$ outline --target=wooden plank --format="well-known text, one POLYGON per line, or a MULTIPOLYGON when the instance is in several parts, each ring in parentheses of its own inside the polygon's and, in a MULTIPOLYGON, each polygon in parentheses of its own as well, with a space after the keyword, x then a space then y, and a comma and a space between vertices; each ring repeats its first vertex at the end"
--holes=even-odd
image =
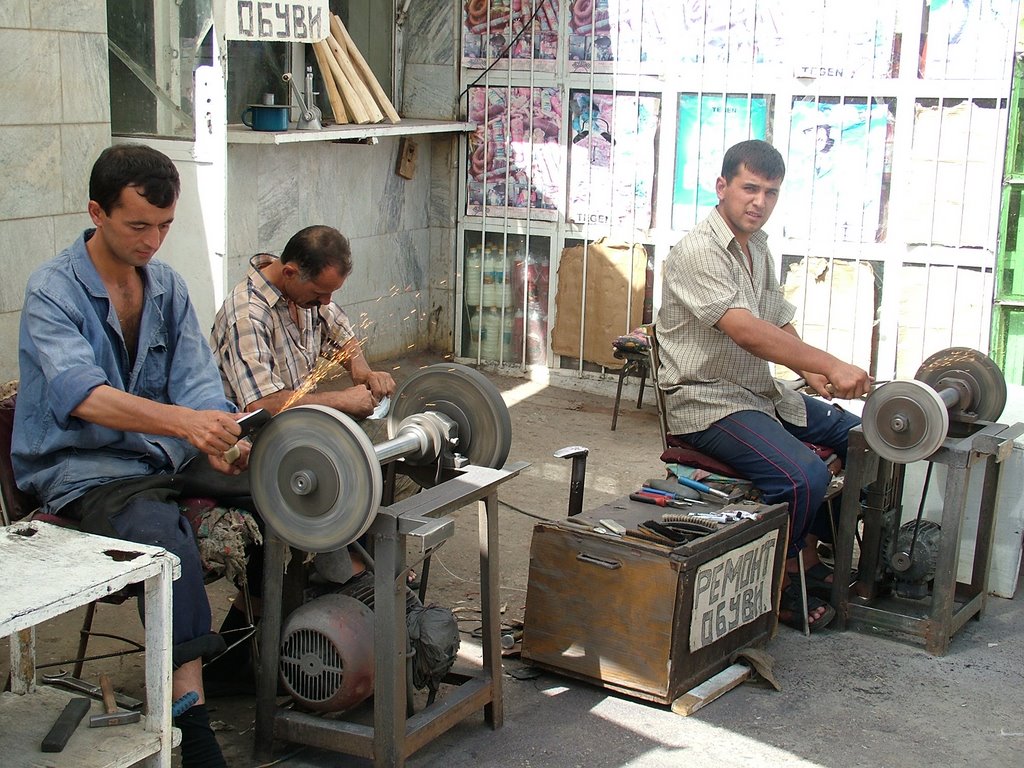
POLYGON ((356 70, 347 50, 343 44, 340 29, 340 19, 337 23, 339 29, 335 31, 335 21, 336 17, 332 17, 332 36, 327 37, 327 42, 357 98, 368 116, 368 122, 374 123, 383 121, 384 116, 377 106, 369 89, 356 70))
POLYGON ((398 123, 401 119, 394 107, 377 80, 368 64, 356 46, 340 18, 332 14, 331 25, 332 33, 344 46, 353 63, 365 81, 380 108, 392 123, 398 123))
POLYGON ((745 665, 736 663, 691 690, 674 701, 671 706, 671 710, 675 713, 682 716, 688 716, 736 687, 750 677, 752 671, 745 665))
POLYGON ((313 49, 321 74, 336 124, 348 124, 349 120, 338 85, 335 80, 329 64, 332 54, 325 40, 313 43, 313 49))

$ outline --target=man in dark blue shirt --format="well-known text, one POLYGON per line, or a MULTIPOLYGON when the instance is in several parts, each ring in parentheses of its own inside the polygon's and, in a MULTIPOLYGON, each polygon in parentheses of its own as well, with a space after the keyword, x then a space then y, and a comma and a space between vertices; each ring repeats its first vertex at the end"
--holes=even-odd
MULTIPOLYGON (((248 456, 247 442, 235 463, 228 464, 223 453, 239 440, 236 407, 225 398, 218 369, 199 325, 183 279, 167 265, 153 259, 172 223, 180 185, 177 170, 166 156, 143 145, 119 145, 106 149, 95 162, 90 179, 88 211, 95 225, 58 256, 35 271, 27 285, 19 338, 20 391, 17 396, 12 458, 19 487, 38 496, 47 510, 79 520, 82 530, 163 547, 181 558, 181 577, 173 583, 173 643, 178 647, 210 634, 211 618, 198 551, 190 526, 179 513, 177 477, 192 458, 225 475, 237 475, 245 468, 248 456)), ((201 658, 194 658, 180 664, 171 677, 174 699, 195 690, 199 703, 175 720, 182 731, 182 765, 188 768, 226 765, 209 724, 203 696, 201 658)))

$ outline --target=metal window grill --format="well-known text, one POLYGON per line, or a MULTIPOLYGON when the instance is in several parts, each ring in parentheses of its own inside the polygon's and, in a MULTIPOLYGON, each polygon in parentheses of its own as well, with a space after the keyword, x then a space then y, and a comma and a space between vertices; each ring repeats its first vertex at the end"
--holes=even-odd
POLYGON ((764 138, 781 150, 788 166, 780 204, 766 228, 787 295, 798 305, 797 325, 809 340, 884 377, 912 375, 920 361, 937 349, 958 344, 987 349, 998 228, 1001 172, 1019 3, 1015 0, 872 0, 866 2, 757 0, 470 0, 463 4, 462 72, 464 114, 479 124, 463 154, 458 249, 458 355, 477 362, 567 370, 575 377, 604 370, 611 340, 593 342, 586 331, 613 317, 618 335, 630 331, 638 300, 643 321, 657 315, 662 264, 670 249, 717 201, 714 188, 724 150, 739 139, 764 138), (651 263, 640 272, 609 265, 594 243, 640 246, 651 263), (562 253, 582 246, 582 266, 572 276, 561 274, 562 253), (560 313, 580 318, 568 332, 573 344, 553 344, 560 313), (618 279, 627 290, 598 290, 618 279))

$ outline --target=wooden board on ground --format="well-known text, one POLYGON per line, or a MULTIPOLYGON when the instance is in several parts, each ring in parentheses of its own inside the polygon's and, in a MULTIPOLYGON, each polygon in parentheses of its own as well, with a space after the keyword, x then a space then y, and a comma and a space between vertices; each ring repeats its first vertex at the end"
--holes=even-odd
POLYGON ((692 714, 707 704, 711 703, 749 678, 752 670, 744 664, 734 663, 729 667, 681 696, 672 703, 671 710, 678 715, 685 716, 692 714))

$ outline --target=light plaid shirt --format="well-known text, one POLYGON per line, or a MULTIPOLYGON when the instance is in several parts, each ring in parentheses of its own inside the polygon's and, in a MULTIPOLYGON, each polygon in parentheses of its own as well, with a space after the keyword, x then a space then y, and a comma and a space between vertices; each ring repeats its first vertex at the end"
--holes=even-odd
POLYGON ((660 358, 659 385, 665 394, 669 433, 686 434, 703 430, 731 413, 749 410, 759 411, 801 427, 806 425, 806 410, 799 394, 783 387, 772 377, 769 363, 744 350, 714 326, 730 308, 745 308, 757 317, 781 328, 793 319, 796 309, 783 298, 764 231, 753 232, 748 243, 752 258, 753 274, 748 271, 746 257, 716 208, 673 248, 665 262, 663 297, 657 323, 660 358))
POLYGON ((234 288, 217 314, 210 343, 218 363, 226 395, 242 408, 257 400, 285 389, 295 390, 313 369, 320 355, 330 357, 354 336, 347 315, 338 305, 332 302, 315 309, 298 308, 298 324, 291 319, 288 302, 276 287, 269 283, 260 270, 276 258, 268 254, 259 254, 251 259, 247 277, 234 288))

